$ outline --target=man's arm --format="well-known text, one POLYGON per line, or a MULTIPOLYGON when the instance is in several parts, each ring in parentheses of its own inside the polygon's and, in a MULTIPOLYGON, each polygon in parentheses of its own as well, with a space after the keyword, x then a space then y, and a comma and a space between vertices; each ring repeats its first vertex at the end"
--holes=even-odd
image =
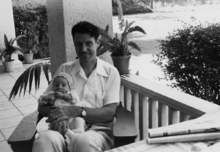
POLYGON ((84 110, 85 110, 87 114, 84 118, 87 122, 95 123, 99 124, 108 125, 106 124, 111 124, 114 118, 116 110, 116 108, 118 104, 119 103, 114 103, 107 105, 101 108, 94 108, 96 109, 88 108, 84 108, 84 110))
MULTIPOLYGON (((115 115, 117 105, 118 105, 117 103, 113 103, 105 106, 101 108, 84 108, 86 112, 87 113, 85 117, 84 116, 85 121, 90 122, 95 124, 108 125, 106 126, 111 125, 115 115)), ((74 106, 64 106, 62 107, 57 107, 54 109, 52 109, 48 119, 47 122, 54 122, 54 123, 69 119, 74 117, 78 117, 81 116, 82 112, 82 107, 74 106)))
POLYGON ((38 103, 38 112, 45 117, 48 117, 50 113, 51 109, 55 108, 53 106, 48 104, 44 105, 39 105, 38 103))

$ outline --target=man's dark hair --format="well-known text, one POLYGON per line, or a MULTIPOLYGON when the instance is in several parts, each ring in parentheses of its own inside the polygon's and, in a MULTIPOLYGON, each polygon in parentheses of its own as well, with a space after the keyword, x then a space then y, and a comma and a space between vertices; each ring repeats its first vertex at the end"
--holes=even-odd
POLYGON ((72 31, 71 32, 73 37, 74 37, 76 33, 85 34, 89 34, 90 36, 95 38, 95 40, 97 40, 99 36, 99 28, 91 23, 86 21, 81 21, 72 27, 72 31))

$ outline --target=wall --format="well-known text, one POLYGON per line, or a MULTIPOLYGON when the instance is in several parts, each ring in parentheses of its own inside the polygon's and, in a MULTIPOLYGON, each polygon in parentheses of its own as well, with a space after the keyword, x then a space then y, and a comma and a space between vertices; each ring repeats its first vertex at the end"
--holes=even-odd
POLYGON ((107 24, 110 26, 110 30, 112 33, 112 8, 111 1, 109 0, 62 0, 64 1, 58 0, 47 0, 46 3, 48 19, 49 37, 49 45, 50 53, 52 68, 51 67, 52 75, 56 71, 59 65, 65 62, 75 60, 76 56, 72 38, 71 34, 71 30, 72 26, 79 22, 83 20, 89 21, 98 26, 104 28, 107 24))
POLYGON ((5 48, 4 41, 4 34, 6 34, 9 40, 10 39, 15 37, 14 18, 13 17, 12 4, 11 0, 1 0, 0 9, 0 48, 5 48))

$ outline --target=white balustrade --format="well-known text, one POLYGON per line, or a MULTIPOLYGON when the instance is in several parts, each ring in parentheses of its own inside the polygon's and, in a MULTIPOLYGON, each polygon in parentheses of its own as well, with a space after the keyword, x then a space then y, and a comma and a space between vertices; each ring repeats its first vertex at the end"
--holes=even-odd
POLYGON ((138 131, 138 136, 136 141, 148 138, 148 128, 156 128, 161 126, 165 126, 176 123, 189 120, 191 118, 196 118, 200 116, 206 112, 219 107, 219 106, 204 100, 195 97, 160 84, 143 78, 132 74, 125 78, 121 78, 120 99, 124 107, 128 110, 133 112, 135 120, 135 124, 138 131))

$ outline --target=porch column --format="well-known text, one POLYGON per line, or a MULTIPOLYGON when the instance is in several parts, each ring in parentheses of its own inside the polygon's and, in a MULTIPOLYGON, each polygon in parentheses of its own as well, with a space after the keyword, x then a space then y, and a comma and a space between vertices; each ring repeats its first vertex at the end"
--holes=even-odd
POLYGON ((53 75, 58 67, 60 65, 65 62, 71 61, 75 59, 76 55, 71 34, 71 30, 72 26, 79 22, 84 20, 92 23, 104 29, 106 25, 110 25, 110 33, 112 33, 112 0, 46 0, 47 13, 48 17, 49 39, 50 43, 49 44, 51 63, 51 71, 53 75))
MULTIPOLYGON (((8 39, 9 40, 13 38, 14 40, 15 36, 15 29, 13 13, 12 5, 12 1, 10 0, 1 0, 0 7, 0 49, 4 49, 5 48, 4 39, 4 35, 5 33, 8 39)), ((18 60, 18 56, 17 54, 13 54, 12 57, 13 60, 14 58, 14 66, 15 68, 22 67, 22 63, 18 60)), ((2 64, 0 59, 0 65, 2 64)), ((15 44, 13 45, 16 45, 16 41, 15 44)))

